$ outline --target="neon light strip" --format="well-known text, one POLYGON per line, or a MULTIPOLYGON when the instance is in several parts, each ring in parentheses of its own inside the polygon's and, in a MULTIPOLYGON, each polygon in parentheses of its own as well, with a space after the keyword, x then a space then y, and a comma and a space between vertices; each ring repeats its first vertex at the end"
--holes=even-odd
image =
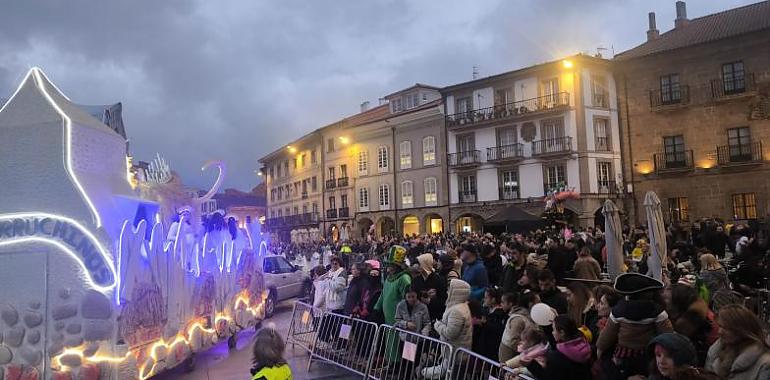
POLYGON ((115 270, 115 265, 112 259, 97 238, 88 230, 76 221, 70 218, 58 215, 37 212, 35 213, 17 213, 0 215, 0 221, 18 218, 26 218, 33 217, 48 218, 63 221, 75 226, 81 232, 92 242, 97 249, 104 260, 106 265, 113 276, 113 283, 108 286, 100 286, 93 281, 85 264, 78 256, 75 252, 65 245, 54 239, 43 237, 32 237, 14 238, 0 242, 0 246, 15 244, 34 241, 46 243, 54 245, 61 249, 74 258, 83 269, 86 274, 87 281, 89 286, 96 290, 104 293, 114 289, 117 283, 118 276, 115 270))
POLYGON ((24 78, 20 83, 12 95, 2 107, 0 107, 0 112, 2 112, 11 102, 27 81, 30 75, 32 75, 33 70, 32 69, 27 72, 27 73, 24 78))
MULTIPOLYGON (((57 112, 63 118, 66 131, 66 155, 65 166, 73 182, 86 202, 92 213, 97 228, 101 227, 101 218, 95 206, 76 176, 72 166, 72 123, 70 119, 48 93, 42 83, 41 72, 39 68, 35 67, 30 70, 33 74, 35 78, 35 83, 38 88, 57 112)), ((59 95, 66 98, 63 94, 59 91, 59 95)))

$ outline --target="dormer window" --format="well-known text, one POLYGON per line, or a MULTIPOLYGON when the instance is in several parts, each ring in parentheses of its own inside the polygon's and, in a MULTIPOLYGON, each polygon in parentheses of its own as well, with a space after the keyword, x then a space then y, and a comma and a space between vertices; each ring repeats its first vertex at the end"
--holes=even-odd
POLYGON ((406 109, 410 109, 418 106, 419 104, 419 94, 417 93, 412 93, 414 94, 409 94, 405 95, 405 97, 406 109))
POLYGON ((391 101, 392 107, 392 112, 399 112, 403 110, 403 104, 401 98, 396 98, 391 101))

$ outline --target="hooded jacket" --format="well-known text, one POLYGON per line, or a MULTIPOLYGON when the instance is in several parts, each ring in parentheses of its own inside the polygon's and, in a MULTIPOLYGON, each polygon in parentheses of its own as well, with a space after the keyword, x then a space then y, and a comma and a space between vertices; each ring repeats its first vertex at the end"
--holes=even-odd
POLYGON ((467 302, 470 298, 471 288, 469 284, 461 280, 451 280, 449 287, 446 308, 441 320, 434 323, 434 329, 439 335, 441 340, 449 343, 453 346, 471 350, 473 332, 471 314, 467 302))
POLYGON ((420 292, 435 289, 436 295, 427 305, 430 312, 430 316, 431 320, 437 320, 441 317, 445 308, 447 288, 446 283, 433 269, 434 261, 432 254, 422 254, 417 259, 421 271, 420 275, 412 280, 412 288, 417 292, 419 297, 420 292))
POLYGON ((711 347, 708 352, 705 369, 720 374, 720 368, 729 367, 727 375, 727 380, 751 380, 770 379, 770 350, 759 345, 753 345, 746 348, 738 355, 732 363, 724 363, 719 357, 719 353, 721 349, 721 340, 717 340, 711 347))
POLYGON ((563 379, 580 380, 591 380, 590 362, 591 356, 591 347, 582 336, 566 342, 557 343, 555 349, 551 349, 546 353, 545 368, 540 365, 538 361, 533 361, 526 367, 539 380, 559 380, 563 379))
POLYGON ((472 263, 467 264, 463 267, 462 276, 462 280, 471 286, 471 298, 479 301, 483 299, 485 290, 489 284, 489 280, 486 268, 481 260, 477 259, 472 263))

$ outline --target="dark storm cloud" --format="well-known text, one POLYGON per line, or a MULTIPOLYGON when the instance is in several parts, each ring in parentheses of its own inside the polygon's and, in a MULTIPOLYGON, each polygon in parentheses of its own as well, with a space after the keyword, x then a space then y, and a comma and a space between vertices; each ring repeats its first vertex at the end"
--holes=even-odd
MULTIPOLYGON (((256 184, 257 159, 302 134, 357 111, 358 105, 419 81, 440 86, 470 80, 474 64, 484 76, 583 51, 593 53, 600 46, 619 52, 644 41, 647 11, 657 11, 660 32, 671 29, 675 13, 673 1, 544 1, 540 0, 440 1, 163 1, 6 1, 0 14, 0 97, 7 97, 30 66, 41 66, 52 80, 77 103, 100 104, 122 101, 132 150, 137 159, 151 159, 157 151, 167 158, 188 184, 206 188, 213 178, 197 169, 209 158, 225 159, 231 172, 226 185, 246 189, 256 184)), ((690 18, 751 2, 744 0, 688 2, 690 18)))

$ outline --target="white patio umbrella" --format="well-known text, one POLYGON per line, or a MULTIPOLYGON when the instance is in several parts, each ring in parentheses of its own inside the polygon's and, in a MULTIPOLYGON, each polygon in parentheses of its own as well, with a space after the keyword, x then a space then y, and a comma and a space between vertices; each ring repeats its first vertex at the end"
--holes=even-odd
POLYGON ((622 271, 624 263, 623 240, 622 226, 619 215, 619 211, 616 205, 610 200, 606 200, 602 210, 605 220, 605 239, 607 251, 607 269, 611 279, 614 280, 622 271))
POLYGON ((663 270, 666 259, 667 252, 666 231, 661 207, 661 203, 655 192, 650 191, 646 193, 644 203, 647 219, 650 250, 648 261, 648 275, 658 280, 663 281, 663 270))
POLYGON ((341 229, 340 230, 340 240, 343 241, 347 241, 349 238, 349 228, 347 225, 343 225, 341 229))

